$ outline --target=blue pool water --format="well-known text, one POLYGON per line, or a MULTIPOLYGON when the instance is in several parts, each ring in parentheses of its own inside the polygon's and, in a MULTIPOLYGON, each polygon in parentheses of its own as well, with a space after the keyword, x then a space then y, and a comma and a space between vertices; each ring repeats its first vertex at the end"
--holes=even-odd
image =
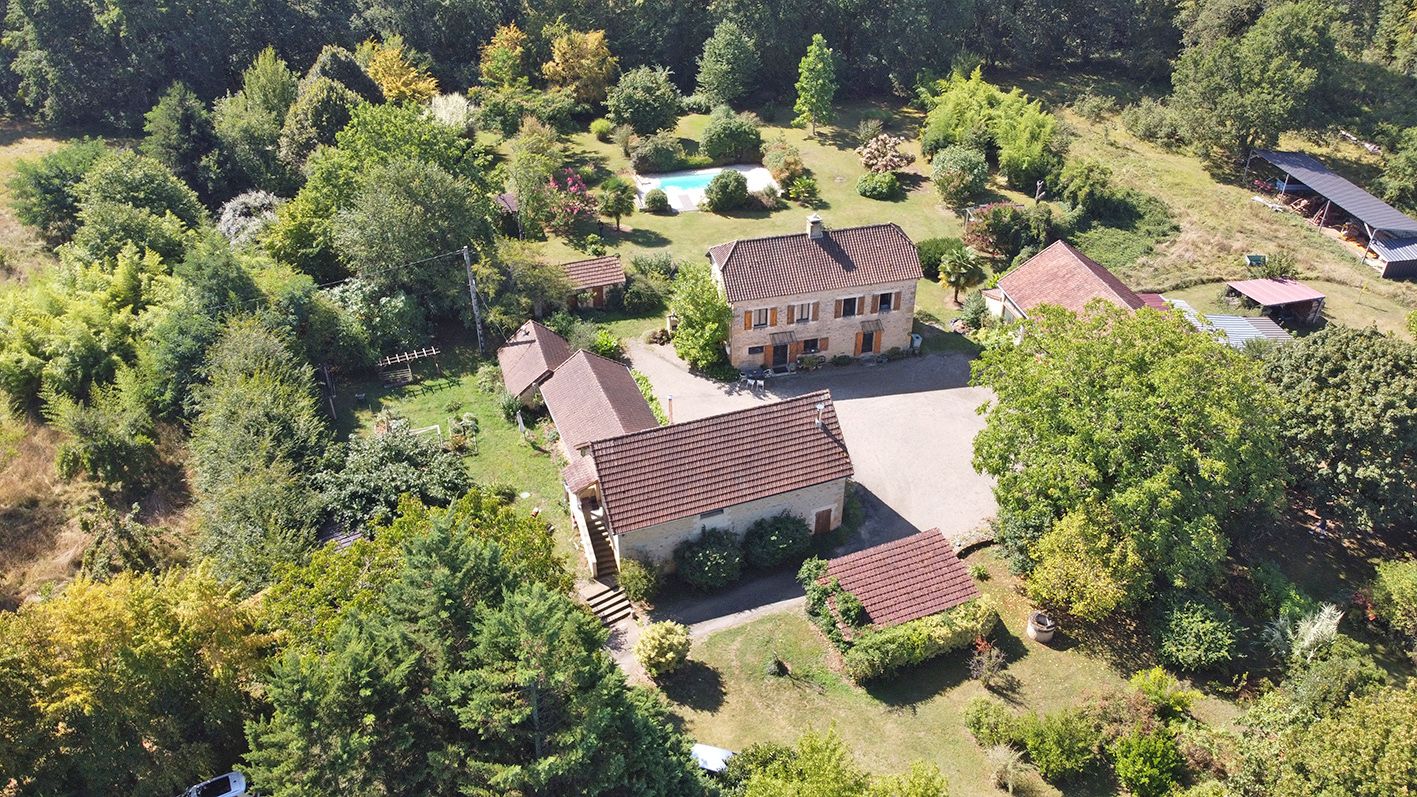
POLYGON ((689 174, 663 178, 658 178, 659 185, 662 189, 697 190, 705 189, 716 173, 700 173, 698 174, 689 174))

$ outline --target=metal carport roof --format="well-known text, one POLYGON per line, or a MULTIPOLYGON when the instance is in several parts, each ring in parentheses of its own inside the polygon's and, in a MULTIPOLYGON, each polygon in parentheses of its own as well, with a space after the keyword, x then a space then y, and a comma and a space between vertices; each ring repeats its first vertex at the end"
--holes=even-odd
POLYGON ((1318 160, 1304 153, 1256 149, 1252 155, 1266 161, 1297 179, 1375 230, 1417 235, 1417 221, 1334 172, 1318 160))

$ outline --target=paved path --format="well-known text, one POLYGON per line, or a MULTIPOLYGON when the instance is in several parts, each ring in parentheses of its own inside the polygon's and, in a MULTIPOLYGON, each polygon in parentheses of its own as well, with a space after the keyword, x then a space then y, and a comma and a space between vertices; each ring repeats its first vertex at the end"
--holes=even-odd
MULTIPOLYGON (((859 533, 836 552, 841 553, 868 547, 935 526, 952 535, 966 535, 994 515, 993 480, 972 470, 972 439, 984 424, 976 409, 991 397, 989 391, 968 386, 969 359, 959 354, 934 354, 871 367, 856 365, 770 379, 760 392, 720 384, 691 374, 670 347, 626 341, 633 367, 647 375, 662 403, 678 423, 823 389, 830 389, 852 460, 865 518, 859 533)), ((765 614, 801 606, 802 592, 792 573, 782 572, 750 579, 727 591, 707 596, 685 595, 657 607, 652 619, 672 619, 690 626, 695 637, 747 622, 765 614)))

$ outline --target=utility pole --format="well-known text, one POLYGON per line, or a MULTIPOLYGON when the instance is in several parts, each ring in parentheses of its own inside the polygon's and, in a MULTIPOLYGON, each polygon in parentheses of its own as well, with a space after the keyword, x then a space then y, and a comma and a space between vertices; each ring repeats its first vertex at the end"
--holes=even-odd
POLYGON ((469 290, 475 322, 478 344, 479 354, 485 354, 485 349, 482 317, 476 290, 475 278, 472 268, 472 261, 469 247, 465 245, 462 249, 462 254, 466 270, 469 290))

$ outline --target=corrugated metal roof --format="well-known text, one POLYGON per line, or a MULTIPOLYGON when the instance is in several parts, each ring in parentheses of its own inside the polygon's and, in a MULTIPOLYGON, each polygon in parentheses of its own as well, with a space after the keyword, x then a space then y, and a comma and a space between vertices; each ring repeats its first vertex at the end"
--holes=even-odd
POLYGON ((1255 150, 1254 154, 1301 181, 1316 192, 1375 229, 1396 232, 1417 234, 1417 220, 1410 217, 1353 183, 1335 173, 1321 162, 1305 153, 1283 151, 1255 150))
POLYGON ((1387 263, 1417 261, 1417 237, 1411 238, 1391 239, 1387 240, 1377 239, 1370 242, 1371 248, 1387 263))
POLYGON ((1236 349, 1242 349, 1249 340, 1266 339, 1284 343, 1293 341, 1292 336, 1272 320, 1266 317, 1252 317, 1229 315, 1202 315, 1183 299, 1167 299, 1170 305, 1182 311, 1190 323, 1197 329, 1236 349))
POLYGON ((1325 295, 1299 281, 1288 279, 1253 279, 1227 282, 1228 287, 1235 290, 1259 304, 1268 307, 1303 302, 1324 300, 1325 295))

